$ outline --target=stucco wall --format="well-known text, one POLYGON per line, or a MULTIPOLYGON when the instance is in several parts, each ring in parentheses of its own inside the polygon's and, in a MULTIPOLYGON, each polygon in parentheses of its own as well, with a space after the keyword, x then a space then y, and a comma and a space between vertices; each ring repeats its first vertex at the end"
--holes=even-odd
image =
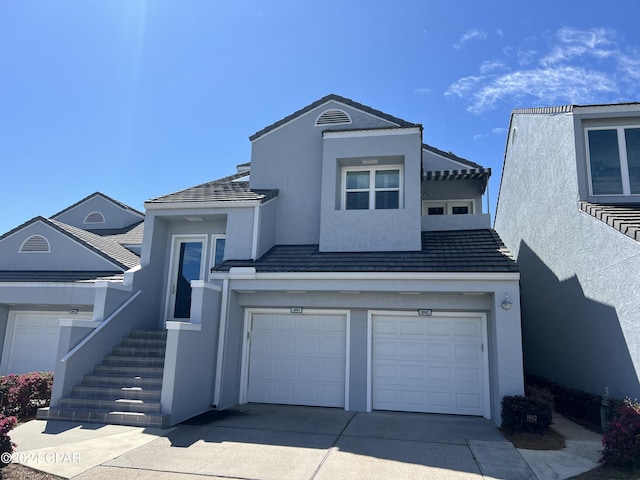
POLYGON ((143 217, 132 212, 128 211, 100 196, 95 196, 54 218, 61 222, 84 229, 102 229, 123 228, 143 220, 143 217), (96 211, 103 214, 105 222, 96 224, 85 224, 84 221, 87 215, 96 211))
POLYGON ((41 221, 38 221, 6 237, 0 241, 0 270, 32 270, 91 271, 115 271, 121 268, 108 261, 108 260, 41 221), (49 241, 50 253, 18 253, 22 243, 33 235, 41 235, 49 241))
POLYGON ((278 188, 280 192, 278 199, 275 233, 275 244, 315 244, 319 243, 320 225, 320 204, 322 157, 322 134, 323 130, 369 128, 392 126, 390 123, 336 102, 332 101, 301 116, 294 121, 271 132, 253 141, 252 145, 250 186, 254 189, 269 189, 278 188), (348 125, 328 126, 314 126, 317 117, 324 111, 333 108, 342 109, 351 116, 352 123, 348 125))
POLYGON ((578 165, 584 164, 584 157, 576 158, 575 144, 582 131, 574 131, 574 120, 570 114, 546 115, 520 115, 513 118, 496 215, 495 227, 508 248, 516 255, 521 271, 523 328, 525 365, 528 372, 545 376, 566 385, 599 394, 608 386, 614 396, 640 396, 638 377, 640 369, 640 288, 637 273, 640 269, 640 244, 579 210, 578 165))

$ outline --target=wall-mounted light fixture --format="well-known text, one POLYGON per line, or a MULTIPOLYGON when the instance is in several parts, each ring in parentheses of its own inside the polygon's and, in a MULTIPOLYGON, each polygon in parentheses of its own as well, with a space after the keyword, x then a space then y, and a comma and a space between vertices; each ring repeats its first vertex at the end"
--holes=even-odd
POLYGON ((299 314, 303 313, 303 307, 290 307, 290 312, 293 313, 299 314))
POLYGON ((78 314, 78 309, 72 308, 73 309, 69 309, 68 312, 70 315, 74 315, 78 314))
POLYGON ((505 310, 510 310, 512 306, 512 302, 510 302, 507 294, 505 292, 505 296, 504 299, 501 304, 502 309, 505 310))
POLYGON ((421 316, 431 316, 432 314, 432 310, 430 309, 418 309, 418 315, 421 316))

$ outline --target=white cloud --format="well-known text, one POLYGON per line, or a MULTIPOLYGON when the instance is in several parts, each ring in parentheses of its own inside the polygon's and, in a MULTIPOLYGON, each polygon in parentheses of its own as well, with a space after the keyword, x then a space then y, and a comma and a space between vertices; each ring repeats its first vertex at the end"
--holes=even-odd
POLYGON ((531 40, 527 39, 527 47, 511 47, 504 50, 504 59, 495 59, 482 63, 478 74, 461 78, 449 86, 444 95, 450 97, 459 97, 469 102, 467 108, 470 112, 478 114, 494 108, 501 102, 505 101, 513 108, 524 106, 545 106, 568 103, 606 103, 627 96, 635 99, 640 92, 638 81, 640 77, 640 57, 637 51, 620 45, 616 41, 615 31, 603 28, 584 30, 563 27, 548 38, 548 46, 544 49, 531 48, 531 40))
POLYGON ((497 128, 492 129, 492 133, 496 135, 500 135, 507 131, 507 129, 505 128, 499 127, 495 127, 497 128))
POLYGON ((459 49, 466 43, 472 40, 482 40, 486 39, 486 34, 482 31, 476 28, 472 28, 463 34, 463 36, 459 39, 458 43, 454 45, 454 48, 459 49))

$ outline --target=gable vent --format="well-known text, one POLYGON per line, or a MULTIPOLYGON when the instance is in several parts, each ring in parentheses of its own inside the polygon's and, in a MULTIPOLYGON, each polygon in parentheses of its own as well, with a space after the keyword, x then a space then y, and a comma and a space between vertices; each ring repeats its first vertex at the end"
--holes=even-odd
POLYGON ((105 219, 102 213, 96 211, 91 213, 86 216, 84 220, 84 224, 90 224, 105 223, 105 219))
POLYGON ((344 111, 336 109, 331 109, 323 112, 317 119, 315 125, 317 126, 321 125, 344 124, 350 124, 351 120, 350 116, 344 111))
POLYGON ((50 252, 50 246, 48 240, 44 237, 40 235, 33 235, 24 241, 19 250, 20 253, 46 253, 50 252))

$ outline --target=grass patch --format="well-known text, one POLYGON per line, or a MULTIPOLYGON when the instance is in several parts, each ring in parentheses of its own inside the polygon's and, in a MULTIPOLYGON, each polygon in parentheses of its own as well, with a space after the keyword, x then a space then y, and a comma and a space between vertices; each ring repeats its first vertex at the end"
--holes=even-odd
POLYGON ((548 428, 543 434, 527 432, 522 432, 511 434, 508 431, 502 430, 503 435, 517 448, 533 450, 560 450, 566 447, 564 436, 552 428, 548 428))

